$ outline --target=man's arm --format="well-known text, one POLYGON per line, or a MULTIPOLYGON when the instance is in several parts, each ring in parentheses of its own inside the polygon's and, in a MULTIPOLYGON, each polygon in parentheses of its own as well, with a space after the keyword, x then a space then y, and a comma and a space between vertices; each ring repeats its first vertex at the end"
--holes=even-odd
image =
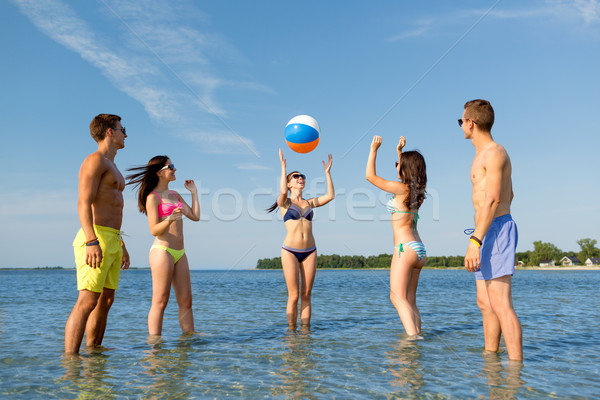
MULTIPOLYGON (((86 158, 82 164, 79 175, 78 214, 81 226, 85 236, 86 244, 91 243, 97 240, 93 227, 93 218, 92 203, 96 196, 105 167, 104 167, 100 156, 94 153, 86 158)), ((99 267, 102 260, 102 251, 99 244, 90 246, 86 246, 86 264, 93 268, 99 267)))
MULTIPOLYGON (((482 241, 492 223, 497 208, 500 202, 500 196, 502 185, 502 172, 506 159, 506 155, 497 150, 488 152, 484 159, 484 168, 486 172, 485 181, 485 198, 477 213, 477 219, 473 236, 482 241)), ((472 239, 469 244, 465 258, 465 266, 468 271, 473 272, 479 269, 480 265, 480 247, 472 239)))

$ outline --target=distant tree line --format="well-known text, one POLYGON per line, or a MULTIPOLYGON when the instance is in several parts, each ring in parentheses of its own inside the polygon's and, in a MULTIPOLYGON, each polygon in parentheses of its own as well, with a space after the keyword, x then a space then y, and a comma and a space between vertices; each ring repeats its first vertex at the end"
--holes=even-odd
MULTIPOLYGON (((375 269, 384 268, 389 268, 393 254, 382 254, 368 257, 362 256, 338 255, 317 255, 317 268, 334 269, 341 269, 339 268, 352 269, 371 268, 375 269)), ((440 257, 428 257, 425 266, 430 267, 459 267, 463 265, 463 256, 442 256, 440 257)), ((281 269, 281 257, 272 258, 258 259, 256 269, 281 269)))
MULTIPOLYGON (((535 249, 516 253, 516 262, 521 262, 525 265, 530 266, 538 266, 542 260, 553 260, 557 262, 565 256, 572 257, 576 257, 583 263, 589 258, 600 258, 600 249, 596 247, 597 240, 585 238, 577 241, 580 248, 580 252, 568 251, 564 252, 557 248, 554 244, 537 241, 533 243, 535 249)), ((374 256, 361 256, 339 255, 317 255, 317 268, 333 269, 346 268, 350 269, 373 268, 390 268, 392 254, 382 254, 374 256)), ((428 256, 425 265, 426 267, 441 268, 453 268, 463 266, 464 256, 428 256)), ((258 259, 256 269, 281 269, 281 257, 272 258, 258 259)))
MULTIPOLYGON (((361 268, 388 268, 390 263, 391 258, 391 254, 383 254, 376 256, 371 256, 367 257, 361 256, 335 255, 317 255, 317 268, 325 268, 329 269, 344 268, 360 269, 361 268)), ((281 260, 280 256, 275 258, 259 259, 257 262, 257 269, 281 269, 281 260)))
POLYGON ((600 249, 596 245, 598 240, 587 238, 577 240, 577 244, 581 247, 579 252, 571 251, 563 251, 553 244, 547 242, 537 241, 533 242, 534 248, 533 250, 522 252, 518 252, 516 255, 516 260, 523 262, 524 265, 536 266, 545 260, 558 262, 564 257, 577 257, 582 264, 589 258, 600 258, 600 249))

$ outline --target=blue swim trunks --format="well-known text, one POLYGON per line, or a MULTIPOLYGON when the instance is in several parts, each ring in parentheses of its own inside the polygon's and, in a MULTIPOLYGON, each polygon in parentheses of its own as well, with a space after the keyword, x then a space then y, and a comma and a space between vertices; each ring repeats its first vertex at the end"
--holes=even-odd
POLYGON ((508 275, 513 275, 515 271, 515 255, 518 238, 518 233, 516 224, 509 213, 495 218, 484 238, 481 248, 481 268, 474 273, 477 280, 488 280, 497 278, 508 275))

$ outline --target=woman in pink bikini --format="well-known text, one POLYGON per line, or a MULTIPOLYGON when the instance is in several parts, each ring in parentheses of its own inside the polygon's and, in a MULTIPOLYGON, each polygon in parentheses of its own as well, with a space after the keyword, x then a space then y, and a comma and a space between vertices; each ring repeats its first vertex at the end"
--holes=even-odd
POLYGON ((179 308, 179 321, 183 333, 194 333, 191 285, 188 261, 185 253, 183 233, 183 216, 197 222, 200 218, 200 209, 196 186, 193 180, 185 180, 184 187, 191 192, 192 198, 191 208, 176 191, 169 190, 169 183, 176 180, 175 173, 176 169, 167 156, 154 156, 146 166, 132 168, 128 171, 139 171, 128 176, 128 184, 138 188, 138 206, 141 213, 147 214, 150 232, 156 238, 150 250, 149 259, 151 270, 153 291, 151 308, 148 317, 148 327, 150 335, 161 335, 162 329, 163 315, 169 299, 171 286, 173 286, 179 308))

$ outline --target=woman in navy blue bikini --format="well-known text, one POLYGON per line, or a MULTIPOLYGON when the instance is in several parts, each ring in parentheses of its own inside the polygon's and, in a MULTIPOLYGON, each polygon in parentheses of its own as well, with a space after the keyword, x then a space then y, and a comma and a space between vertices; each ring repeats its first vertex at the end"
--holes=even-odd
POLYGON ((281 251, 281 260, 288 291, 287 314, 288 327, 296 329, 298 314, 298 300, 301 299, 301 306, 300 319, 303 326, 310 326, 311 312, 311 294, 316 272, 317 255, 315 241, 312 231, 313 208, 321 207, 335 198, 334 188, 330 172, 332 164, 332 157, 330 153, 327 163, 323 162, 327 183, 327 193, 323 196, 311 198, 307 200, 301 196, 306 183, 306 176, 296 171, 286 174, 286 162, 280 149, 279 154, 281 165, 280 193, 276 202, 266 210, 271 212, 278 208, 282 214, 287 233, 281 251))
POLYGON ((376 159, 377 151, 382 142, 381 136, 374 136, 366 169, 366 179, 379 188, 394 195, 387 204, 387 209, 391 214, 391 218, 395 245, 390 270, 390 298, 398 313, 407 334, 413 338, 421 333, 421 320, 419 311, 416 304, 416 293, 420 272, 426 260, 426 251, 417 230, 418 211, 424 199, 427 180, 425 159, 418 151, 401 152, 406 142, 404 137, 401 137, 397 149, 398 161, 395 163, 399 180, 388 181, 376 175, 376 159))

